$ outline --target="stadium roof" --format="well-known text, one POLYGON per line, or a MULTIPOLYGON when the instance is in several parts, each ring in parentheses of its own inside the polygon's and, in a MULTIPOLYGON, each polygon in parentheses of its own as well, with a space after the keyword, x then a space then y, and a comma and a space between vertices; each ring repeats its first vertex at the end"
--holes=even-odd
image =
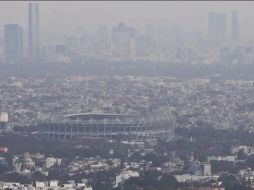
POLYGON ((105 113, 79 113, 77 114, 72 114, 64 115, 65 118, 74 118, 72 119, 76 118, 89 119, 104 119, 115 118, 132 117, 136 115, 132 114, 121 114, 105 113))

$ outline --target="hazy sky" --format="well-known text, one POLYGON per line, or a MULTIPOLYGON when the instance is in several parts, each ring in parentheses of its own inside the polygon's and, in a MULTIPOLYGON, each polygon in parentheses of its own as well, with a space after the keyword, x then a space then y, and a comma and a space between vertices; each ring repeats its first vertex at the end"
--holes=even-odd
MULTIPOLYGON (((110 1, 82 1, 62 1, 64 2, 56 1, 46 1, 44 2, 40 2, 40 14, 41 30, 56 33, 66 34, 75 32, 77 26, 79 26, 86 30, 97 27, 98 25, 102 24, 110 26, 116 25, 117 22, 124 21, 131 25, 141 28, 147 24, 163 25, 168 24, 168 25, 177 23, 183 26, 187 30, 201 30, 205 32, 207 31, 207 15, 209 11, 224 12, 228 14, 228 23, 230 26, 230 13, 232 9, 238 10, 242 34, 251 38, 254 31, 254 2, 250 1, 216 1, 218 2, 210 1, 195 1, 180 2, 174 1, 147 1, 149 2, 141 1, 124 1, 120 2, 110 1)), ((21 25, 26 29, 27 25, 28 9, 28 2, 14 2, 2 1, 0 4, 0 27, 7 23, 17 23, 21 25)))

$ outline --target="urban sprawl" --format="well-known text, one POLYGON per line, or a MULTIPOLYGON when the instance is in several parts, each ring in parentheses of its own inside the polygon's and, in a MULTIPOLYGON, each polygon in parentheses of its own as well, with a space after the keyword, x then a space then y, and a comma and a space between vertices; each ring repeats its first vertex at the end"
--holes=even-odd
POLYGON ((92 34, 80 29, 75 36, 63 37, 59 36, 53 39, 48 35, 39 32, 39 3, 28 3, 28 27, 26 31, 20 24, 6 24, 0 37, 0 189, 27 190, 203 190, 247 190, 254 189, 254 79, 253 74, 254 52, 251 44, 246 45, 241 38, 239 30, 238 12, 234 9, 230 16, 223 13, 212 12, 208 13, 208 34, 197 31, 186 31, 177 25, 158 27, 150 25, 143 32, 124 22, 119 22, 109 30, 109 26, 99 26, 96 32, 92 34), (231 30, 227 30, 229 19, 231 30))

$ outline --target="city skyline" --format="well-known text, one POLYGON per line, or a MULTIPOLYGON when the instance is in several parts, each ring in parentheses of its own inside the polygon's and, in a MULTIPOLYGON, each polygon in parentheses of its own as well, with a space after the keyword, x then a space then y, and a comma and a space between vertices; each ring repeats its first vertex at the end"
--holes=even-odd
MULTIPOLYGON (((128 22, 119 22, 113 26, 101 25, 97 25, 97 30, 91 33, 77 26, 75 35, 62 37, 60 33, 56 36, 49 34, 48 35, 41 31, 41 16, 39 12, 39 3, 27 3, 27 31, 24 32, 24 39, 20 38, 22 42, 22 52, 26 52, 18 57, 22 63, 29 62, 55 62, 72 63, 80 55, 80 63, 87 59, 104 60, 126 60, 135 62, 139 60, 148 61, 173 62, 199 64, 211 63, 219 61, 236 63, 240 62, 249 63, 253 60, 252 52, 245 49, 253 46, 242 41, 241 24, 237 10, 233 9, 229 15, 223 12, 210 11, 207 15, 207 27, 208 34, 205 34, 198 30, 190 31, 186 31, 181 22, 175 25, 161 23, 161 26, 152 24, 146 26, 144 31, 140 31, 137 27, 128 22), (223 48, 234 48, 230 50, 223 50, 223 48), (219 51, 216 56, 213 51, 219 51), (44 40, 40 40, 43 35, 44 40)), ((8 51, 5 51, 5 55, 4 59, 8 62, 8 51)), ((4 38, 9 36, 5 33, 4 38)), ((9 48, 5 45, 4 49, 9 48)), ((18 49, 20 45, 15 48, 18 49)))
POLYGON ((93 1, 38 1, 8 2, 0 2, 0 190, 254 190, 254 23, 254 2, 241 1, 235 2, 189 1, 109 1, 105 2, 93 1))
MULTIPOLYGON (((208 24, 206 19, 208 12, 213 11, 227 14, 229 18, 233 9, 237 10, 239 17, 239 23, 241 23, 241 33, 243 33, 243 39, 250 38, 249 31, 254 31, 254 26, 248 25, 250 21, 254 16, 250 9, 252 2, 245 2, 241 4, 237 2, 211 2, 195 2, 191 3, 171 2, 160 2, 156 4, 153 2, 149 2, 144 5, 142 2, 107 2, 103 3, 89 2, 75 2, 71 4, 68 2, 61 2, 61 4, 54 2, 40 2, 41 18, 40 24, 42 33, 49 33, 61 35, 72 35, 76 34, 78 30, 88 31, 96 31, 97 26, 100 25, 114 26, 119 22, 125 22, 135 27, 140 30, 144 30, 146 25, 165 26, 178 24, 182 26, 186 31, 199 30, 204 33, 208 33, 207 26, 208 24), (67 22, 69 27, 65 28, 67 22), (155 13, 152 17, 150 13, 155 13), (93 8, 93 12, 89 11, 93 8)), ((27 28, 26 18, 27 6, 18 2, 1 2, 2 11, 0 11, 0 26, 9 23, 19 23, 23 28, 27 28), (10 12, 4 12, 7 8, 20 9, 14 14, 10 14, 10 12)), ((229 23, 227 28, 231 28, 231 23, 229 23)))

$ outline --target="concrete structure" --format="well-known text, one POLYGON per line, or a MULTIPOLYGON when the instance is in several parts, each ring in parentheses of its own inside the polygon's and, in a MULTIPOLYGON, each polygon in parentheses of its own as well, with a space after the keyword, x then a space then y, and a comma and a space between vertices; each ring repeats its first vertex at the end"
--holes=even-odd
POLYGON ((7 123, 8 121, 8 113, 3 112, 1 113, 0 114, 0 122, 2 122, 7 123))
POLYGON ((39 4, 37 3, 29 3, 28 23, 28 52, 29 60, 32 61, 36 60, 37 59, 39 55, 40 41, 39 24, 39 4))
POLYGON ((185 174, 181 175, 174 175, 174 176, 178 182, 182 183, 185 182, 196 182, 205 181, 203 180, 208 181, 214 179, 216 180, 220 177, 218 176, 200 176, 188 174, 185 174))
POLYGON ((232 21, 231 25, 232 29, 230 30, 232 30, 231 37, 233 42, 237 42, 239 39, 239 27, 238 16, 238 12, 235 10, 233 10, 232 13, 232 21))
POLYGON ((0 111, 0 129, 5 129, 9 120, 8 115, 8 113, 3 112, 1 113, 0 111))
POLYGON ((44 188, 45 187, 45 183, 43 182, 36 181, 35 183, 35 187, 38 188, 44 188))
POLYGON ((125 182, 125 181, 132 177, 139 178, 139 176, 140 176, 138 172, 136 171, 126 170, 128 171, 124 171, 120 173, 120 174, 116 176, 116 180, 115 185, 114 187, 118 187, 120 183, 121 184, 125 182))
POLYGON ((18 183, 14 182, 0 182, 0 189, 4 189, 23 190, 45 190, 53 190, 51 189, 58 190, 72 190, 72 189, 92 190, 92 187, 84 183, 81 183, 69 182, 62 185, 59 185, 57 180, 54 180, 50 181, 36 181, 35 183, 25 184, 18 183))
POLYGON ((212 46, 221 46, 225 44, 227 36, 227 29, 226 14, 220 13, 210 12, 208 18, 208 29, 209 39, 212 46))
POLYGON ((203 165, 203 175, 206 176, 211 176, 212 172, 211 174, 211 164, 209 163, 207 163, 203 165))
POLYGON ((58 181, 56 180, 53 180, 49 181, 49 187, 58 187, 58 181))
POLYGON ((211 160, 221 161, 225 161, 234 162, 235 164, 236 160, 236 156, 210 156, 212 157, 208 157, 208 162, 213 161, 211 160))
POLYGON ((55 165, 60 165, 61 163, 61 159, 58 159, 53 157, 49 157, 45 159, 45 168, 49 169, 50 168, 55 165))
POLYGON ((241 146, 233 146, 231 149, 232 154, 237 155, 239 151, 240 151, 242 150, 245 154, 249 156, 254 155, 254 147, 243 145, 241 146))
POLYGON ((113 34, 112 38, 113 50, 113 55, 118 58, 123 59, 127 59, 133 60, 135 57, 135 29, 132 27, 128 27, 124 24, 126 23, 119 23, 119 25, 118 26, 113 28, 112 32, 113 34))
POLYGON ((4 40, 5 54, 5 58, 8 64, 9 63, 17 63, 21 59, 23 54, 22 39, 22 28, 17 24, 8 24, 4 26, 4 40))
POLYGON ((149 140, 160 138, 166 138, 171 137, 174 133, 174 128, 170 121, 166 119, 162 118, 156 118, 158 119, 141 117, 135 115, 123 114, 116 114, 94 113, 84 113, 82 114, 74 114, 66 115, 63 122, 52 121, 54 122, 43 122, 39 124, 39 133, 41 137, 51 138, 70 139, 101 139, 132 140, 138 141, 149 140))

